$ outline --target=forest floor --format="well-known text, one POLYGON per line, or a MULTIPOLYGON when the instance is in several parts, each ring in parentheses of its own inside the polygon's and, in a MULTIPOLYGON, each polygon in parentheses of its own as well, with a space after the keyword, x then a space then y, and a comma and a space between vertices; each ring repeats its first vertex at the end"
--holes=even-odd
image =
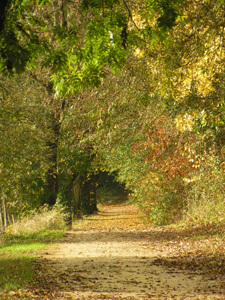
POLYGON ((121 204, 119 205, 103 205, 99 213, 76 222, 73 229, 67 232, 64 238, 55 243, 48 249, 40 253, 36 265, 36 294, 35 299, 122 299, 225 299, 225 268, 224 241, 217 237, 215 229, 209 226, 205 228, 201 227, 184 228, 167 226, 163 227, 149 227, 143 224, 141 216, 136 206, 121 204))

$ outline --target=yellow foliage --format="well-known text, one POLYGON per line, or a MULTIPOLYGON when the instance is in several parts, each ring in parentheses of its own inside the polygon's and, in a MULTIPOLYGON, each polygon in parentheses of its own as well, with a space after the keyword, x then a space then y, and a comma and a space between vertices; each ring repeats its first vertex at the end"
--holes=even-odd
MULTIPOLYGON (((196 28, 193 28, 193 24, 186 24, 185 28, 186 32, 186 35, 190 36, 192 35, 198 37, 200 46, 196 42, 196 49, 190 49, 190 53, 186 52, 186 56, 183 56, 181 63, 181 67, 176 70, 176 77, 173 77, 174 83, 178 90, 174 91, 174 95, 175 99, 179 102, 190 94, 191 92, 192 83, 195 82, 195 86, 197 94, 206 97, 212 92, 214 91, 213 83, 215 74, 223 72, 224 68, 225 51, 224 48, 222 35, 212 35, 212 32, 210 32, 208 26, 202 29, 202 28, 197 31, 196 32, 196 28), (201 47, 202 54, 199 54, 197 50, 198 46, 201 47)), ((178 36, 181 40, 180 33, 184 28, 178 26, 175 29, 174 35, 178 36)))
POLYGON ((145 55, 145 51, 140 49, 141 48, 137 48, 137 46, 134 50, 134 55, 139 58, 141 58, 145 55))
POLYGON ((194 116, 189 114, 184 114, 186 115, 178 115, 175 119, 176 126, 177 128, 180 132, 191 131, 193 130, 194 122, 194 116))
POLYGON ((137 12, 133 12, 132 17, 132 23, 130 20, 129 27, 130 31, 132 29, 136 26, 137 27, 140 29, 144 29, 146 25, 146 20, 143 20, 139 13, 137 12))

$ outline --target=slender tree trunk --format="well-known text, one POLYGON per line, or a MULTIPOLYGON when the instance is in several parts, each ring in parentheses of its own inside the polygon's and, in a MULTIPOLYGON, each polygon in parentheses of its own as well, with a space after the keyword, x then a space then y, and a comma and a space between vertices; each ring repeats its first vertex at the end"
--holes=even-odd
POLYGON ((98 210, 97 205, 96 188, 97 175, 92 175, 90 185, 90 203, 91 213, 97 212, 98 210))
POLYGON ((58 145, 60 133, 60 122, 58 117, 52 116, 50 127, 50 129, 52 132, 52 137, 50 137, 47 143, 47 144, 49 151, 49 158, 50 166, 48 170, 46 175, 46 179, 44 191, 44 198, 43 203, 45 203, 49 205, 49 206, 53 206, 56 202, 58 190, 58 169, 57 164, 58 164, 57 160, 58 152, 58 145))
POLYGON ((75 217, 76 219, 80 219, 81 217, 81 204, 82 190, 83 178, 79 173, 74 180, 72 184, 72 191, 71 206, 71 210, 72 218, 75 217))
POLYGON ((0 213, 1 227, 4 228, 4 219, 3 208, 2 201, 0 198, 0 213))
POLYGON ((92 174, 90 178, 83 184, 82 195, 82 207, 85 213, 90 214, 91 214, 98 211, 97 207, 96 192, 96 175, 92 174))
POLYGON ((8 218, 7 211, 6 200, 7 199, 3 198, 3 202, 4 216, 4 227, 6 228, 8 225, 8 218))
POLYGON ((0 34, 3 30, 5 25, 6 14, 7 16, 7 11, 9 8, 11 4, 11 0, 1 0, 0 3, 0 13, 1 11, 0 16, 0 34))

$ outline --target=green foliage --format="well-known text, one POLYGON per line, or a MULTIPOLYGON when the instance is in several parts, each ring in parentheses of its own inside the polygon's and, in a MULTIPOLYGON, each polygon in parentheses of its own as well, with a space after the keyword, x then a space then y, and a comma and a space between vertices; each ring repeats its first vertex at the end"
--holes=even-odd
POLYGON ((225 221, 225 210, 224 206, 225 190, 225 184, 224 167, 222 162, 222 164, 217 161, 218 158, 211 151, 211 156, 205 157, 200 170, 195 172, 192 177, 188 181, 191 186, 191 188, 187 196, 187 206, 185 214, 185 219, 195 223, 202 224, 210 224, 225 221))
POLYGON ((104 0, 106 1, 98 0, 83 0, 81 4, 81 8, 85 9, 96 8, 103 8, 101 9, 108 8, 112 8, 114 4, 118 4, 119 2, 119 0, 104 0))
POLYGON ((0 171, 1 185, 0 194, 1 199, 6 199, 8 212, 16 217, 24 212, 40 205, 45 181, 45 173, 49 167, 48 156, 46 155, 47 149, 46 139, 52 135, 48 130, 48 120, 47 122, 48 112, 44 108, 42 104, 45 93, 39 85, 27 80, 27 76, 22 76, 10 80, 2 79, 0 83, 1 95, 2 95, 1 104, 1 115, 0 113, 1 122, 0 171), (22 94, 21 87, 26 90, 26 94, 22 94))
POLYGON ((18 5, 14 5, 13 1, 8 1, 8 12, 5 16, 5 18, 3 21, 3 29, 0 36, 0 68, 1 72, 5 75, 16 73, 19 74, 25 71, 27 66, 31 61, 37 57, 37 53, 42 52, 41 48, 46 50, 45 43, 40 38, 37 33, 37 30, 33 28, 36 27, 38 23, 38 19, 34 15, 32 16, 27 13, 30 8, 31 1, 23 1, 18 5))
MULTIPOLYGON (((127 54, 127 49, 134 44, 140 43, 143 38, 142 31, 145 35, 145 28, 140 31, 137 25, 133 28, 128 26, 132 18, 132 11, 136 9, 136 4, 128 4, 124 1, 114 0, 84 0, 79 4, 66 3, 68 5, 62 5, 57 1, 53 2, 55 10, 52 14, 51 6, 48 1, 38 1, 35 3, 23 1, 17 6, 13 8, 4 20, 4 30, 1 35, 0 44, 0 68, 3 73, 23 72, 27 66, 33 67, 37 66, 40 60, 43 68, 50 68, 52 72, 52 79, 57 93, 62 95, 71 94, 85 86, 99 86, 103 77, 108 73, 107 67, 117 72, 124 62, 127 54)), ((152 1, 152 3, 141 3, 142 11, 148 12, 152 15, 161 13, 161 15, 158 19, 159 28, 170 29, 174 26, 178 12, 178 8, 179 1, 152 1)), ((155 36, 158 34, 155 30, 155 36)))
POLYGON ((12 81, 8 90, 1 83, 2 101, 0 111, 2 138, 0 153, 4 160, 0 161, 1 201, 5 200, 15 216, 22 211, 39 205, 45 186, 50 186, 50 192, 57 193, 59 184, 58 202, 66 203, 73 179, 79 174, 85 180, 100 171, 117 172, 117 180, 131 190, 133 197, 146 212, 155 224, 165 224, 179 220, 185 210, 195 220, 194 208, 200 206, 211 223, 214 215, 223 219, 222 198, 215 192, 222 189, 223 173, 224 153, 225 134, 224 129, 224 54, 223 39, 224 29, 221 22, 224 16, 223 1, 214 1, 151 0, 130 2, 115 0, 84 0, 80 3, 68 2, 66 6, 59 1, 53 3, 24 1, 14 9, 10 6, 4 7, 10 12, 1 19, 4 26, 0 38, 0 67, 3 75, 24 72, 27 67, 33 69, 28 83, 12 81), (51 184, 45 182, 48 174, 56 188, 51 191, 51 184), (18 93, 19 87, 30 92, 25 96, 18 93), (208 158, 212 152, 216 165, 208 158), (42 87, 34 84, 33 80, 42 83, 42 87))
POLYGON ((108 174, 105 172, 100 172, 98 176, 97 197, 97 198, 98 203, 121 203, 127 201, 128 197, 128 191, 125 190, 125 185, 121 184, 116 181, 116 174, 108 174))
POLYGON ((176 0, 171 1, 165 0, 157 1, 151 0, 149 1, 148 2, 148 6, 155 10, 161 14, 157 19, 158 26, 164 30, 169 29, 171 29, 175 24, 176 19, 178 15, 178 5, 182 3, 184 1, 176 0))
POLYGON ((4 22, 4 30, 0 37, 0 68, 2 73, 22 73, 28 65, 33 68, 41 59, 41 64, 43 68, 50 68, 52 71, 52 79, 58 94, 68 94, 81 89, 82 86, 87 86, 92 85, 96 86, 100 84, 100 79, 106 75, 105 66, 110 66, 114 70, 118 70, 124 60, 126 54, 123 47, 120 35, 122 28, 127 22, 127 13, 123 10, 114 9, 114 7, 120 7, 120 1, 104 1, 103 7, 101 1, 84 1, 80 5, 69 3, 62 7, 58 1, 55 1, 54 7, 59 10, 52 14, 48 1, 40 1, 33 3, 24 1, 11 10, 4 22), (95 14, 90 15, 89 11, 96 8, 95 14), (67 18, 67 14, 70 14, 71 23, 67 18), (116 37, 112 40, 109 36, 113 34, 116 37), (57 20, 60 15, 63 20, 61 21, 57 20), (83 8, 87 11, 80 13, 83 8), (52 30, 51 36, 48 30, 52 30), (103 13, 98 14, 102 9, 103 13))
POLYGON ((37 5, 41 7, 45 5, 50 1, 48 0, 37 0, 37 5))
POLYGON ((31 58, 31 53, 29 49, 21 46, 14 32, 15 31, 11 31, 6 33, 4 37, 1 41, 1 46, 0 53, 1 57, 0 64, 0 70, 2 74, 12 73, 15 69, 15 72, 19 74, 20 73, 24 71, 28 62, 31 58))

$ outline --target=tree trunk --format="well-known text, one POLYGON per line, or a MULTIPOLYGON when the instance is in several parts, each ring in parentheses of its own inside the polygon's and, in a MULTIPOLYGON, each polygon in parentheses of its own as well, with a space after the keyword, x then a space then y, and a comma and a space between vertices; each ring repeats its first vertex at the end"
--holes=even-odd
POLYGON ((84 212, 84 213, 91 214, 98 211, 97 207, 96 192, 96 175, 94 175, 92 174, 88 180, 87 179, 83 185, 82 194, 82 208, 84 212))
POLYGON ((44 196, 43 203, 45 203, 49 205, 49 206, 53 206, 56 202, 58 190, 58 170, 57 166, 58 144, 60 132, 60 123, 59 119, 55 116, 52 116, 50 128, 53 134, 49 139, 47 143, 48 148, 50 152, 49 153, 49 158, 50 166, 48 170, 46 175, 46 179, 44 191, 44 196))
POLYGON ((90 185, 90 209, 91 213, 97 212, 98 211, 97 206, 96 188, 97 175, 92 175, 90 185))
POLYGON ((3 30, 5 25, 5 21, 7 13, 8 8, 9 9, 11 2, 11 0, 1 0, 0 3, 0 12, 1 10, 0 17, 0 34, 3 30))
POLYGON ((71 216, 73 220, 74 216, 76 219, 80 219, 81 217, 81 203, 82 189, 83 179, 81 175, 79 174, 78 174, 72 183, 71 196, 71 216))
POLYGON ((4 225, 3 225, 5 229, 8 225, 8 217, 7 213, 6 200, 7 199, 3 198, 3 202, 4 216, 4 225))
POLYGON ((1 227, 4 228, 4 219, 3 208, 2 201, 0 198, 0 213, 1 227))

